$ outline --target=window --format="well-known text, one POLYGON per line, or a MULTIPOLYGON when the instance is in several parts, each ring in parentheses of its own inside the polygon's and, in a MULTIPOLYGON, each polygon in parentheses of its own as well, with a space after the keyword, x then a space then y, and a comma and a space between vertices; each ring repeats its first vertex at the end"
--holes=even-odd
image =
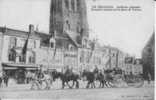
POLYGON ((17 40, 17 47, 23 47, 25 43, 26 39, 25 38, 21 38, 17 40))
POLYGON ((80 0, 76 0, 77 7, 77 11, 79 7, 80 9, 80 0))
POLYGON ((16 47, 17 40, 16 37, 10 37, 10 48, 16 47))
POLYGON ((68 10, 69 8, 69 1, 67 0, 65 0, 65 5, 68 10))
POLYGON ((77 9, 77 0, 73 0, 75 1, 75 9, 74 9, 76 13, 77 9))
POLYGON ((22 63, 26 61, 25 57, 22 53, 20 56, 19 54, 19 62, 23 62, 22 63))
POLYGON ((75 4, 74 0, 71 0, 71 3, 72 11, 76 10, 75 9, 75 4))
POLYGON ((83 47, 87 47, 87 43, 88 45, 87 41, 88 43, 87 39, 83 39, 83 47))
POLYGON ((77 24, 77 33, 81 33, 81 26, 79 22, 77 24))
POLYGON ((114 54, 113 52, 112 57, 115 57, 115 53, 114 54))
POLYGON ((35 52, 31 52, 29 56, 29 63, 35 63, 35 52))
POLYGON ((34 48, 36 48, 36 41, 34 39, 34 48))
POLYGON ((54 48, 54 43, 50 43, 51 48, 54 48))
POLYGON ((8 57, 9 61, 11 61, 15 62, 16 60, 16 52, 14 48, 13 48, 9 50, 9 54, 8 57))
POLYGON ((68 19, 65 23, 65 30, 70 30, 70 25, 68 19))

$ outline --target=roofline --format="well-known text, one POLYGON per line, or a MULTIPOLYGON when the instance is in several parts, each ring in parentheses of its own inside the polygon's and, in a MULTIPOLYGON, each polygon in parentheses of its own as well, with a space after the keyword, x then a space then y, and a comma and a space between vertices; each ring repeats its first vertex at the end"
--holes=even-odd
MULTIPOLYGON (((29 31, 20 30, 6 27, 1 27, 0 25, 0 33, 1 31, 3 35, 14 36, 16 36, 16 34, 7 34, 7 30, 12 31, 19 32, 20 33, 24 33, 22 34, 21 35, 20 37, 25 37, 26 33, 27 35, 29 31), (3 32, 3 30, 4 30, 4 31, 3 32), (6 30, 6 31, 5 32, 5 30, 6 30), (5 33, 6 33, 6 34, 5 35, 5 33)), ((48 38, 49 34, 49 33, 40 32, 38 31, 34 31, 34 34, 30 35, 30 38, 34 38, 31 36, 36 35, 37 35, 37 38, 43 38, 39 36, 41 35, 39 34, 47 36, 48 38)))

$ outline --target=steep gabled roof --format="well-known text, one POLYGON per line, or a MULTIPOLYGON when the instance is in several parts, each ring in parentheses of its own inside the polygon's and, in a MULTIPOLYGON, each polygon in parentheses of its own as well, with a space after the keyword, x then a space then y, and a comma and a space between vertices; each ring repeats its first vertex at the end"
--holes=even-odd
MULTIPOLYGON (((3 35, 14 36, 22 37, 26 38, 28 35, 28 31, 18 30, 10 28, 4 27, 0 27, 0 32, 4 33, 3 34, 3 35)), ((35 38, 39 39, 44 38, 48 38, 50 35, 47 33, 40 32, 34 31, 34 33, 30 35, 30 38, 34 38, 37 39, 35 38)))
POLYGON ((65 33, 68 37, 71 41, 72 39, 72 42, 76 45, 74 46, 79 47, 82 46, 78 43, 77 42, 76 38, 77 40, 77 34, 72 32, 73 31, 66 30, 65 33))

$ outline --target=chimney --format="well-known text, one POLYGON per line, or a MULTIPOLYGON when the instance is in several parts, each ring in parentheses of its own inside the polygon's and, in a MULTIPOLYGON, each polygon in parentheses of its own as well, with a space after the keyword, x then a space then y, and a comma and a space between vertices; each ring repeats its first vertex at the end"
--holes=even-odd
POLYGON ((30 34, 34 33, 34 25, 30 24, 29 27, 29 32, 30 34))

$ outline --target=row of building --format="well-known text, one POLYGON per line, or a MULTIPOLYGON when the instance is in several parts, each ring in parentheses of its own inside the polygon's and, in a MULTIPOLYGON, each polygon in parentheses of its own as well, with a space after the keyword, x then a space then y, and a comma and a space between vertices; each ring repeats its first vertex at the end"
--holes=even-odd
MULTIPOLYGON (((56 69, 60 70, 63 66, 67 66, 68 65, 74 68, 75 69, 82 70, 80 69, 86 68, 93 69, 97 65, 100 69, 105 68, 109 68, 120 67, 121 69, 125 69, 125 58, 129 56, 129 55, 116 48, 108 46, 99 46, 98 43, 94 43, 94 49, 92 49, 92 41, 89 41, 89 44, 85 44, 85 41, 83 41, 82 46, 73 47, 74 43, 73 42, 75 41, 71 41, 71 44, 67 46, 69 47, 67 48, 57 48, 56 44, 56 40, 52 37, 50 39, 50 35, 46 33, 42 33, 34 30, 32 30, 34 26, 30 25, 30 29, 28 32, 24 31, 17 30, 4 27, 0 27, 0 49, 1 69, 8 70, 22 68, 30 70, 36 69, 39 65, 43 65, 48 68, 51 69, 56 69), (32 31, 29 38, 28 43, 26 55, 26 57, 23 56, 22 51, 27 38, 30 31, 32 31)), ((67 39, 71 40, 70 39, 69 36, 67 39)))
POLYGON ((61 70, 64 66, 68 66, 72 67, 76 70, 88 69, 92 69, 97 66, 101 69, 106 68, 104 69, 110 68, 119 67, 124 70, 127 74, 133 71, 139 73, 142 71, 141 67, 136 67, 132 66, 132 63, 128 64, 125 63, 125 58, 129 56, 129 55, 114 47, 108 46, 100 46, 96 40, 89 40, 89 31, 87 19, 87 13, 85 0, 51 0, 50 14, 50 18, 49 33, 38 32, 40 30, 35 30, 33 25, 29 25, 29 31, 24 31, 13 29, 6 27, 0 27, 0 70, 7 72, 9 76, 15 77, 18 79, 24 79, 24 73, 28 70, 34 71, 39 65, 43 65, 44 68, 61 70), (28 39, 28 43, 26 55, 23 55, 22 50, 25 44, 27 39, 28 39), (30 34, 29 39, 28 38, 28 34, 30 34))

